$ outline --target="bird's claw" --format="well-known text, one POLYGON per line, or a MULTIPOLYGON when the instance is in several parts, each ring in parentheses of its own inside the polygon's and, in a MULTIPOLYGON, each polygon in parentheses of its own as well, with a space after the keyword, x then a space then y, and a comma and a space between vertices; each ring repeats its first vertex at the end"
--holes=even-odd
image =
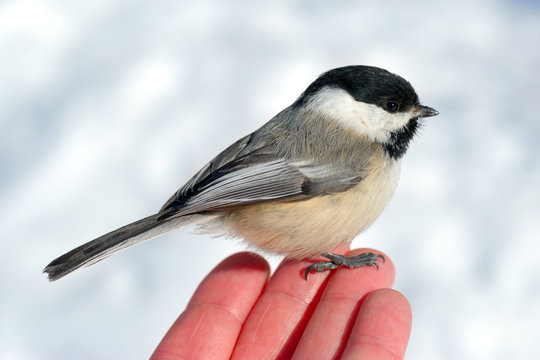
POLYGON ((310 272, 314 270, 317 272, 321 272, 325 270, 331 270, 336 268, 342 266, 350 268, 356 268, 364 266, 375 266, 378 271, 379 269, 379 265, 377 260, 381 259, 383 264, 385 263, 385 259, 383 255, 372 253, 362 253, 358 255, 352 257, 348 257, 341 255, 330 253, 321 254, 331 261, 314 263, 307 268, 304 275, 306 280, 310 272))
POLYGON ((325 270, 331 270, 336 268, 339 266, 334 263, 330 261, 328 262, 321 262, 315 263, 309 266, 306 270, 304 275, 306 280, 311 270, 315 270, 317 272, 321 272, 325 270))

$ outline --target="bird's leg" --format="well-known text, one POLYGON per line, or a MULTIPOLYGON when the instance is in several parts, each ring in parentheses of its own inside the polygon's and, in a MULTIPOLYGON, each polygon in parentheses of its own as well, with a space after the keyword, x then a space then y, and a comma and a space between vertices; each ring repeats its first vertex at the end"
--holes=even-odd
POLYGON ((321 272, 325 270, 330 270, 338 268, 336 267, 344 266, 350 268, 357 268, 363 266, 374 266, 379 270, 379 265, 377 261, 380 258, 384 264, 385 260, 384 256, 378 254, 372 253, 362 253, 358 255, 350 257, 345 256, 332 253, 324 253, 320 255, 327 258, 331 261, 314 263, 307 268, 305 272, 305 276, 306 280, 311 270, 315 270, 317 272, 321 272))

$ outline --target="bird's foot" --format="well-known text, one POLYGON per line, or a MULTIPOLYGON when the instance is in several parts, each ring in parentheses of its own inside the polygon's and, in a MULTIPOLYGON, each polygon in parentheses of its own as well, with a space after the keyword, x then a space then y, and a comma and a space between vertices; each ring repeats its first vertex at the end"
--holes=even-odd
POLYGON ((331 270, 336 268, 342 266, 350 268, 357 268, 363 266, 374 266, 379 270, 379 265, 377 261, 380 258, 384 264, 385 260, 384 256, 377 254, 367 252, 369 253, 362 253, 358 255, 350 257, 345 256, 332 253, 326 253, 320 254, 331 261, 314 263, 307 268, 305 272, 305 279, 307 280, 308 275, 313 269, 317 272, 321 272, 325 270, 331 270))

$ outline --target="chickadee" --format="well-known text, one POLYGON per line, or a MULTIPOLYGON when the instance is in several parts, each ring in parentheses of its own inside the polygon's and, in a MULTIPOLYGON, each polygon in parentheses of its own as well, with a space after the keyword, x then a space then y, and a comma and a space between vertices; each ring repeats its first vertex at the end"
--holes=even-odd
POLYGON ((438 115, 437 111, 421 104, 411 84, 401 77, 379 68, 366 66, 348 66, 331 70, 318 77, 291 106, 284 109, 259 129, 235 142, 209 162, 169 199, 157 213, 122 227, 76 248, 52 261, 44 270, 50 280, 56 280, 81 267, 91 265, 120 250, 179 228, 196 224, 206 231, 242 238, 257 248, 296 259, 317 255, 325 256, 329 261, 315 263, 306 269, 305 276, 312 270, 321 271, 338 267, 378 266, 377 259, 385 260, 378 254, 366 253, 351 257, 329 253, 333 248, 350 242, 376 219, 389 201, 396 187, 400 170, 400 162, 417 130, 421 118, 438 115))

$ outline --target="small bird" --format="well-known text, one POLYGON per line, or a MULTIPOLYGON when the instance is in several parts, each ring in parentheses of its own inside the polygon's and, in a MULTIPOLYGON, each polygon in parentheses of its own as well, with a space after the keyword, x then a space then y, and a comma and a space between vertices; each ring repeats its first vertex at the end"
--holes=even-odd
POLYGON ((120 250, 179 228, 194 224, 207 232, 241 238, 261 250, 299 259, 319 254, 330 260, 312 264, 305 271, 306 280, 310 271, 320 272, 341 267, 378 266, 377 259, 385 260, 381 255, 370 253, 349 257, 329 252, 336 247, 346 244, 372 224, 388 203, 396 187, 400 171, 400 162, 419 126, 422 118, 438 115, 435 109, 420 104, 416 92, 408 81, 381 68, 357 65, 333 69, 322 74, 290 105, 257 130, 235 142, 210 161, 170 198, 157 213, 119 228, 78 247, 52 261, 44 270, 50 280, 56 280, 81 267, 91 265, 120 250))

